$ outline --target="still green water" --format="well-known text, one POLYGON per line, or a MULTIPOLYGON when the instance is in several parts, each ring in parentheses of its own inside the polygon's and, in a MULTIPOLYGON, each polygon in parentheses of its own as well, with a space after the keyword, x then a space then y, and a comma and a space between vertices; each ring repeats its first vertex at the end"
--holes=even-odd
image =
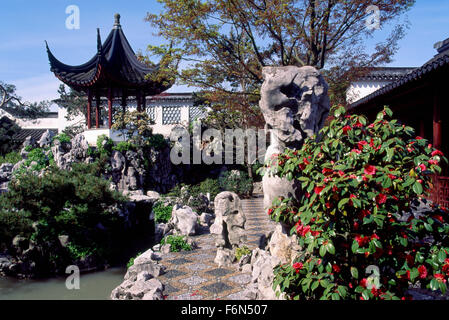
POLYGON ((126 272, 126 268, 111 268, 104 271, 80 275, 80 290, 68 290, 65 285, 66 278, 56 278, 41 280, 19 280, 12 278, 0 278, 0 300, 106 300, 110 298, 111 291, 121 283, 126 272))

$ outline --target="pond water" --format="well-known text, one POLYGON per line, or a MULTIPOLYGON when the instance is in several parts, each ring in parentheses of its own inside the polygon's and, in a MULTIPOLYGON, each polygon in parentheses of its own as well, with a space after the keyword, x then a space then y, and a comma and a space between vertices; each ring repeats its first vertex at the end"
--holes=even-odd
POLYGON ((66 278, 55 278, 40 280, 20 280, 12 278, 0 278, 0 300, 109 300, 111 291, 121 283, 126 272, 126 268, 111 268, 103 271, 85 274, 80 275, 80 290, 68 290, 65 285, 66 278))

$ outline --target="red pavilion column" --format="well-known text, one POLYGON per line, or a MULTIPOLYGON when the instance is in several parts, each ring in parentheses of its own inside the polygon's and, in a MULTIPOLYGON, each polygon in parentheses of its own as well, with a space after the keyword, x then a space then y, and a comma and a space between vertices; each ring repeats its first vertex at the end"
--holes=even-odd
POLYGON ((112 127, 112 90, 110 87, 108 90, 108 126, 110 130, 112 127))
POLYGON ((141 112, 141 94, 139 93, 136 94, 137 110, 139 112, 141 112))
POLYGON ((99 122, 100 112, 100 106, 101 100, 100 102, 100 97, 97 93, 96 100, 96 108, 95 112, 96 116, 96 128, 98 129, 100 126, 99 122))
POLYGON ((142 111, 146 111, 146 98, 145 94, 142 94, 141 101, 142 99, 142 111))
POLYGON ((87 126, 90 131, 91 128, 91 110, 92 98, 92 94, 91 90, 88 90, 88 94, 87 111, 87 126))
POLYGON ((438 93, 435 92, 433 104, 433 143, 435 148, 439 149, 441 148, 442 136, 441 116, 440 107, 441 109, 440 100, 438 96, 438 93))

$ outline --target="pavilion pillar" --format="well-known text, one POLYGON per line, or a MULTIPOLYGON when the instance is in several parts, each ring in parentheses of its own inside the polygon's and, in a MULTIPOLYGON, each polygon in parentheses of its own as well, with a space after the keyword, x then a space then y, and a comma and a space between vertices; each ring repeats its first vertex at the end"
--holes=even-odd
POLYGON ((112 127, 112 94, 112 90, 110 87, 108 90, 108 128, 111 129, 112 127))
POLYGON ((124 113, 125 115, 127 103, 127 97, 125 93, 123 92, 121 103, 123 115, 124 113))
POLYGON ((137 110, 139 112, 141 112, 141 95, 140 93, 136 93, 137 110))
POLYGON ((90 131, 91 128, 91 112, 92 98, 92 94, 91 90, 88 90, 88 94, 87 109, 87 126, 90 131))
POLYGON ((437 92, 434 93, 433 106, 433 143, 435 148, 440 149, 441 149, 442 139, 442 134, 441 113, 441 108, 439 96, 437 92))
POLYGON ((142 111, 146 111, 146 97, 144 93, 141 98, 142 100, 142 111))
POLYGON ((101 102, 99 94, 97 94, 96 97, 96 108, 95 112, 96 120, 96 128, 98 129, 100 126, 100 106, 101 102))

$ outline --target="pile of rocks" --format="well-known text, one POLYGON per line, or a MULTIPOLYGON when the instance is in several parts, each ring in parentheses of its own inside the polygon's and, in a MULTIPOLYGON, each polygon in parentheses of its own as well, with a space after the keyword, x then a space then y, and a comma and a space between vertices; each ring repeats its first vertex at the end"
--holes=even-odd
POLYGON ((111 292, 111 300, 163 300, 163 295, 164 285, 156 278, 165 273, 165 267, 160 262, 162 259, 161 254, 150 249, 135 259, 133 265, 128 270, 122 283, 111 292))

